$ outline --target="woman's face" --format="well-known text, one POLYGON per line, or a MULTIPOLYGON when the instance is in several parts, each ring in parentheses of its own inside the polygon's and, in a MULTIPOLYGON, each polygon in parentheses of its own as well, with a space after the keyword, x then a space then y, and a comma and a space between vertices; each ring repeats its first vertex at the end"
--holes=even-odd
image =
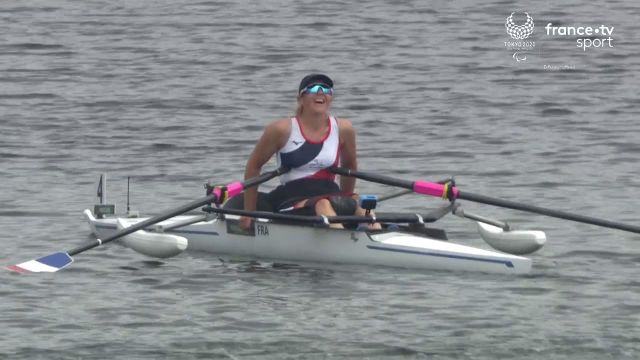
POLYGON ((301 96, 301 100, 304 110, 316 113, 323 113, 327 112, 330 106, 332 100, 333 94, 333 90, 329 87, 325 85, 321 84, 316 84, 308 87, 302 92, 301 96))

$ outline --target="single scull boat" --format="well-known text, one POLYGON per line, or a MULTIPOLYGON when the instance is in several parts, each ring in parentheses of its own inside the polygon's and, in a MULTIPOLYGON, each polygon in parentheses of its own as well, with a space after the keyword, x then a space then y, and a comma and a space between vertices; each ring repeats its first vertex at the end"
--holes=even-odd
MULTIPOLYGON (((531 271, 531 260, 525 257, 472 247, 449 242, 443 230, 427 227, 425 223, 435 222, 453 209, 453 204, 448 204, 425 215, 411 214, 377 214, 376 221, 393 221, 391 225, 385 224, 387 229, 379 231, 357 231, 353 229, 334 229, 327 226, 329 221, 354 224, 365 219, 352 216, 329 218, 285 215, 266 211, 246 212, 242 210, 242 197, 238 196, 229 201, 222 208, 204 207, 206 215, 176 216, 120 238, 120 243, 145 255, 164 258, 174 256, 185 250, 216 255, 216 259, 221 255, 241 256, 245 258, 295 262, 362 264, 424 269, 483 272, 488 273, 523 274, 531 271), (249 215, 257 218, 253 228, 248 230, 240 228, 238 221, 240 215, 249 215)), ((479 234, 489 243, 500 242, 511 244, 536 244, 528 252, 538 250, 547 239, 542 231, 505 231, 500 227, 478 222, 479 234)), ((83 214, 96 237, 105 238, 148 219, 143 218, 111 217, 97 218, 88 208, 83 214)))
MULTIPOLYGON (((241 204, 236 197, 249 187, 255 187, 289 170, 281 168, 245 180, 211 188, 204 197, 149 218, 104 218, 105 214, 113 214, 113 206, 104 204, 96 206, 100 215, 96 217, 87 209, 85 215, 98 239, 67 251, 61 251, 6 267, 14 272, 57 272, 73 263, 73 256, 116 240, 144 254, 157 257, 170 257, 189 250, 218 254, 232 254, 278 260, 372 264, 428 269, 471 271, 522 274, 531 270, 531 259, 520 256, 538 250, 546 241, 545 233, 538 231, 511 231, 508 224, 463 212, 456 201, 464 200, 539 214, 639 234, 639 226, 548 208, 462 191, 451 181, 437 183, 420 180, 407 180, 342 168, 330 168, 333 173, 406 189, 414 193, 438 197, 449 201, 449 206, 424 216, 413 214, 379 214, 375 216, 341 216, 329 217, 288 215, 266 211, 245 211, 233 202, 241 204), (444 231, 425 227, 424 223, 434 222, 449 212, 478 222, 478 229, 482 238, 501 253, 448 242, 444 231), (383 231, 359 231, 327 228, 330 223, 353 224, 379 222, 385 225, 383 231), (250 216, 256 219, 253 229, 243 230, 238 225, 239 216, 250 216), (204 206, 205 215, 187 216, 183 214, 204 206), (216 205, 230 199, 221 209, 216 205)), ((368 198, 368 209, 374 209, 376 202, 368 198)))

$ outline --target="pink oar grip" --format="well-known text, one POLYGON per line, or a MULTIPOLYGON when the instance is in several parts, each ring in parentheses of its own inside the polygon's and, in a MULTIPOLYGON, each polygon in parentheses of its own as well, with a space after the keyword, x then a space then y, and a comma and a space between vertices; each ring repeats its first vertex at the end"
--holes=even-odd
MULTIPOLYGON (((445 190, 445 185, 441 184, 417 180, 414 184, 413 191, 417 193, 422 194, 428 195, 436 197, 446 197, 445 190)), ((452 189, 454 197, 457 198, 458 196, 458 190, 455 186, 452 189)))
POLYGON ((240 182, 237 182, 227 185, 228 197, 231 198, 239 194, 244 190, 244 185, 240 182))
MULTIPOLYGON (((226 199, 229 199, 239 194, 244 190, 244 185, 240 182, 236 182, 228 185, 226 185, 228 198, 226 199)), ((223 196, 222 192, 220 187, 216 187, 212 192, 216 195, 217 199, 221 199, 223 196)))

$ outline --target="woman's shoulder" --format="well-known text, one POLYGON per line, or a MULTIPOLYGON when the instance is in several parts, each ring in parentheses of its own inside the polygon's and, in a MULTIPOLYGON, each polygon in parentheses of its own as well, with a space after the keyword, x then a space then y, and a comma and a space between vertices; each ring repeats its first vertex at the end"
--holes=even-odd
POLYGON ((273 136, 280 138, 286 138, 289 136, 291 129, 291 122, 290 118, 284 118, 278 119, 273 121, 267 125, 265 129, 265 133, 267 133, 273 136))
POLYGON ((345 118, 339 117, 333 117, 335 118, 338 125, 341 126, 352 126, 352 122, 349 120, 345 118))
POLYGON ((354 131, 352 123, 350 120, 343 118, 339 118, 335 117, 338 127, 341 131, 354 131))

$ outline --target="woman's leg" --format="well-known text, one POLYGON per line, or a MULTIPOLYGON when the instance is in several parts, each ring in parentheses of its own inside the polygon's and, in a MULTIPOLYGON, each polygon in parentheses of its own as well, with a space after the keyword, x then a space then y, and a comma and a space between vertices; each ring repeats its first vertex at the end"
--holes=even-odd
MULTIPOLYGON (((332 216, 337 216, 335 210, 328 199, 322 198, 317 201, 314 206, 317 215, 332 216)), ((331 223, 328 227, 339 229, 344 229, 343 225, 339 223, 331 223)))
MULTIPOLYGON (((337 214, 335 210, 328 199, 324 198, 314 198, 301 201, 295 204, 295 208, 301 208, 305 207, 312 208, 317 216, 336 216, 337 214)), ((344 229, 343 225, 339 223, 330 223, 329 228, 344 229)))
MULTIPOLYGON (((301 208, 306 206, 311 207, 315 210, 316 215, 323 216, 336 216, 337 214, 335 210, 332 205, 330 200, 326 198, 313 198, 311 199, 307 199, 299 202, 294 206, 297 208, 301 208), (308 204, 309 200, 312 202, 308 204)), ((368 230, 379 230, 383 228, 380 223, 376 222, 368 225, 368 230)), ((361 216, 366 216, 366 210, 358 206, 355 211, 354 215, 361 216)), ((337 223, 333 223, 328 226, 334 228, 340 229, 344 229, 344 225, 337 223)), ((359 201, 359 196, 356 194, 351 197, 357 202, 359 201)), ((374 215, 376 214, 372 211, 369 213, 374 215)))

